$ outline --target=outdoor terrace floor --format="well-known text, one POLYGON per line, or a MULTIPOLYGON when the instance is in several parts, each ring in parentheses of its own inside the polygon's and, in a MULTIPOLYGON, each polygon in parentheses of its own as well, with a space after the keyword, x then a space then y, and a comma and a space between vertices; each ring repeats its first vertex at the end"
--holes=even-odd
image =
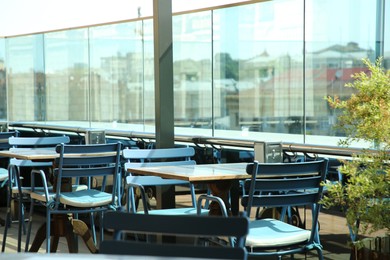
MULTIPOLYGON (((324 259, 349 259, 350 251, 348 244, 349 234, 345 223, 345 219, 339 211, 331 210, 323 210, 320 214, 320 236, 324 252, 324 259)), ((17 243, 17 225, 15 222, 9 230, 9 234, 7 238, 6 253, 16 253, 17 243)), ((34 238, 36 230, 44 220, 44 214, 42 210, 41 212, 35 215, 34 220, 32 239, 34 238)), ((190 202, 190 197, 186 195, 177 196, 177 205, 188 205, 190 202)), ((65 238, 61 238, 58 247, 58 252, 67 253, 68 251, 65 238)), ((79 252, 82 253, 90 253, 89 252, 83 241, 79 238, 79 252)), ((318 259, 314 250, 312 254, 308 254, 306 259, 318 259)), ((5 209, 3 206, 0 210, 0 217, 5 218, 5 209)), ((3 233, 4 229, 3 225, 0 229, 0 242, 3 238, 3 233)), ((44 244, 38 253, 45 253, 45 246, 44 244)), ((307 213, 308 218, 306 223, 310 224, 310 214, 307 213)), ((296 259, 304 259, 306 256, 296 256, 296 259)), ((24 249, 25 236, 23 236, 22 248, 24 249)), ((111 236, 108 232, 106 235, 111 236)), ((151 202, 153 206, 153 199, 151 202)), ((301 214, 303 218, 303 211, 301 214)))

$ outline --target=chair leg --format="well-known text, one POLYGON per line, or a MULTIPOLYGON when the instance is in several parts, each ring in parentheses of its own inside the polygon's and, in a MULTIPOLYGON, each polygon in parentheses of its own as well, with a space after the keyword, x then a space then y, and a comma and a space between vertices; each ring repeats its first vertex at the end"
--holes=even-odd
POLYGON ((47 209, 46 216, 46 253, 49 253, 50 251, 50 238, 51 220, 50 211, 51 210, 47 209))
MULTIPOLYGON (((133 213, 137 212, 138 204, 135 197, 136 195, 134 189, 135 188, 129 187, 128 186, 126 194, 127 196, 127 212, 131 212, 133 213)), ((147 205, 144 205, 144 207, 147 207, 147 205)))
POLYGON ((23 208, 22 197, 20 194, 18 197, 18 233, 18 239, 17 252, 21 252, 21 247, 22 233, 22 229, 24 225, 24 215, 23 208))
POLYGON ((10 225, 11 221, 11 210, 9 206, 7 206, 7 210, 5 222, 3 237, 2 246, 2 252, 6 251, 5 250, 6 245, 6 241, 8 229, 10 225))
POLYGON ((93 241, 96 246, 97 244, 96 230, 94 218, 94 213, 91 212, 90 215, 90 223, 92 234, 93 241))
POLYGON ((132 206, 130 199, 130 195, 132 195, 129 193, 133 191, 129 188, 127 188, 127 191, 125 195, 126 195, 126 204, 127 212, 130 212, 130 210, 132 206))
POLYGON ((6 251, 5 250, 7 234, 8 228, 10 224, 10 216, 11 198, 11 194, 9 188, 8 186, 7 191, 7 202, 6 209, 7 207, 5 221, 4 225, 4 229, 2 245, 2 252, 6 251))
MULTIPOLYGON (((21 252, 22 228, 23 230, 24 235, 26 232, 24 224, 24 211, 21 196, 20 197, 19 195, 17 200, 19 205, 18 206, 18 235, 17 248, 17 252, 21 252)), ((12 196, 10 192, 11 191, 8 191, 7 198, 7 208, 6 217, 5 221, 3 238, 2 245, 2 252, 5 252, 7 233, 8 235, 8 230, 11 225, 12 221, 12 217, 11 206, 12 196)))
POLYGON ((29 218, 29 222, 27 231, 26 240, 25 248, 25 252, 28 252, 29 248, 29 245, 31 232, 33 217, 34 203, 32 199, 31 200, 30 207, 29 218))
POLYGON ((105 213, 101 212, 98 212, 99 220, 100 227, 99 228, 100 232, 99 243, 101 243, 103 241, 104 237, 103 219, 103 214, 105 213))
POLYGON ((322 249, 320 248, 316 248, 316 252, 317 250, 319 260, 323 260, 323 256, 322 249))
POLYGON ((117 187, 118 203, 118 208, 121 208, 122 206, 122 201, 124 194, 124 190, 122 188, 122 174, 120 173, 118 173, 117 178, 117 187))

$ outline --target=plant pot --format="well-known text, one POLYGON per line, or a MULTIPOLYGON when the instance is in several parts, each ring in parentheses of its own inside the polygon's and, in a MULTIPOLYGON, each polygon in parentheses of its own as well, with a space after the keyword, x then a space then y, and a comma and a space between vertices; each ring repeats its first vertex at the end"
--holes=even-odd
POLYGON ((351 255, 350 260, 386 260, 390 259, 390 236, 379 236, 381 237, 365 238, 361 240, 362 241, 357 242, 352 246, 351 251, 351 255))

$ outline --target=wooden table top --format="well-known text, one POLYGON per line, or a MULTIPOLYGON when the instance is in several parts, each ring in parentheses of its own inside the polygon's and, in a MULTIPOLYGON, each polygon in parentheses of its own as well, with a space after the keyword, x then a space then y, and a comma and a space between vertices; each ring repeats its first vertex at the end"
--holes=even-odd
POLYGON ((14 150, 10 149, 12 150, 0 150, 0 156, 19 159, 24 160, 53 160, 59 156, 59 154, 53 149, 22 149, 14 150))
POLYGON ((223 180, 238 180, 250 178, 250 176, 246 172, 246 167, 247 163, 225 163, 221 164, 206 164, 188 165, 166 166, 147 167, 133 168, 128 168, 127 172, 144 175, 158 176, 163 178, 176 179, 188 181, 193 182, 216 181, 223 180))
MULTIPOLYGON (((37 149, 25 148, 27 149, 22 148, 18 148, 15 150, 12 149, 8 150, 0 150, 0 157, 6 157, 18 159, 23 160, 30 160, 34 161, 45 160, 53 160, 59 157, 61 155, 55 151, 54 148, 49 148, 45 149, 43 148, 37 149)), ((116 153, 114 152, 104 152, 100 153, 96 153, 90 154, 85 153, 71 154, 65 154, 65 157, 76 157, 104 155, 111 155, 116 153)))

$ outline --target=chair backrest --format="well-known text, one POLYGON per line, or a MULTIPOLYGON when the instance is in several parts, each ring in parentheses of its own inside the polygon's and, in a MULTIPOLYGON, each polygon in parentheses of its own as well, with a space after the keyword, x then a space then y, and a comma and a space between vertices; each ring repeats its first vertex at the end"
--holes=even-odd
POLYGON ((17 132, 13 131, 9 132, 0 132, 0 150, 7 150, 12 146, 9 143, 9 138, 11 137, 15 137, 19 134, 17 132))
MULTIPOLYGON (((113 183, 115 184, 120 170, 120 163, 121 143, 120 143, 85 145, 71 145, 61 144, 56 147, 56 151, 60 156, 55 161, 54 176, 56 179, 56 184, 55 188, 58 198, 61 192, 66 191, 70 191, 71 187, 69 185, 68 190, 61 190, 62 178, 73 178, 77 179, 83 177, 103 177, 103 181, 101 189, 104 190, 106 185, 105 178, 111 176, 113 179, 113 183)), ((112 203, 115 204, 115 192, 117 188, 114 184, 113 186, 112 193, 112 203)))
POLYGON ((249 220, 245 217, 224 217, 208 216, 148 215, 119 212, 106 212, 103 224, 104 228, 110 229, 114 230, 114 240, 104 240, 101 244, 99 251, 100 253, 109 254, 154 256, 175 257, 193 257, 213 259, 246 259, 246 251, 244 247, 244 238, 248 232, 249 220), (208 247, 199 243, 189 243, 187 238, 187 244, 179 241, 179 237, 191 237, 195 239, 199 238, 216 237, 236 237, 236 244, 232 247, 208 247), (177 236, 176 243, 152 243, 149 241, 139 241, 120 240, 123 232, 139 234, 147 234, 172 235, 177 236))
POLYGON ((249 188, 248 194, 242 197, 242 205, 247 208, 247 215, 252 207, 258 207, 262 206, 269 207, 279 207, 287 205, 293 205, 293 203, 298 206, 316 203, 320 200, 323 188, 321 182, 325 180, 327 169, 327 164, 328 160, 315 161, 296 163, 261 163, 255 162, 247 165, 247 173, 251 175, 251 178, 245 181, 245 187, 249 188))
POLYGON ((190 147, 185 147, 181 148, 174 148, 152 149, 123 149, 123 158, 127 161, 124 167, 133 167, 131 168, 140 167, 156 166, 169 165, 175 165, 176 161, 178 164, 196 164, 195 160, 191 160, 191 157, 194 156, 195 152, 194 148, 190 147))
MULTIPOLYGON (((190 158, 195 155, 195 151, 193 147, 180 147, 178 148, 148 149, 131 149, 127 148, 122 151, 122 156, 126 161, 124 165, 125 171, 129 168, 151 167, 181 165, 195 165, 196 161, 190 158)), ((134 177, 128 176, 126 181, 130 182, 134 181, 145 186, 153 186, 176 185, 189 185, 193 206, 196 207, 196 199, 193 184, 182 180, 165 179, 154 176, 140 176, 134 177)), ((135 209, 134 195, 132 190, 130 190, 130 201, 129 205, 134 211, 135 209)), ((146 201, 143 194, 141 195, 144 204, 146 201)), ((148 209, 145 209, 145 213, 147 213, 148 209)))
POLYGON ((261 163, 255 162, 247 165, 247 173, 251 175, 251 178, 245 181, 245 187, 249 189, 249 193, 242 197, 241 203, 246 209, 246 213, 249 217, 252 208, 265 207, 277 207, 300 206, 308 205, 312 207, 313 217, 313 222, 312 231, 316 226, 318 217, 319 209, 318 201, 321 199, 323 188, 321 184, 325 179, 327 171, 328 160, 315 161, 295 163, 261 163))
MULTIPOLYGON (((18 132, 14 131, 9 131, 11 132, 0 132, 0 150, 8 150, 12 147, 11 146, 8 141, 9 138, 18 135, 18 132)), ((8 157, 6 158, 2 156, 0 156, 0 168, 2 172, 0 175, 0 181, 4 179, 8 179, 8 172, 4 169, 7 168, 9 163, 9 159, 8 157)))
MULTIPOLYGON (((56 145, 60 143, 66 143, 70 142, 69 136, 43 137, 26 137, 12 136, 8 138, 8 143, 11 151, 23 150, 40 149, 55 149, 56 145)), ((19 159, 11 158, 9 162, 8 170, 9 172, 9 178, 11 185, 9 185, 10 189, 17 187, 20 193, 22 193, 22 186, 30 187, 30 182, 28 181, 22 183, 20 176, 20 167, 29 167, 52 168, 52 161, 39 161, 23 160, 19 159)))
MULTIPOLYGON (((194 148, 190 147, 185 147, 183 148, 174 148, 152 149, 131 149, 127 148, 122 151, 122 156, 126 161, 124 167, 127 172, 128 167, 129 168, 150 167, 176 165, 192 165, 196 164, 196 161, 190 159, 194 156, 195 152, 194 148)), ((181 181, 177 180, 177 185, 186 183, 185 181, 181 181)), ((174 185, 171 179, 168 185, 174 185)), ((155 185, 163 185, 163 182, 160 182, 155 185)))
POLYGON ((65 144, 70 142, 70 140, 68 136, 55 136, 51 137, 10 137, 8 141, 11 146, 19 148, 41 148, 54 147, 59 144, 61 143, 65 143, 65 144))
MULTIPOLYGON (((8 140, 9 145, 11 146, 10 150, 15 151, 19 150, 32 149, 52 149, 54 150, 57 145, 61 143, 69 143, 71 139, 67 136, 45 137, 17 137, 12 136, 8 140)), ((12 159, 10 161, 10 165, 21 167, 51 167, 53 162, 38 161, 40 162, 28 160, 12 159)))

